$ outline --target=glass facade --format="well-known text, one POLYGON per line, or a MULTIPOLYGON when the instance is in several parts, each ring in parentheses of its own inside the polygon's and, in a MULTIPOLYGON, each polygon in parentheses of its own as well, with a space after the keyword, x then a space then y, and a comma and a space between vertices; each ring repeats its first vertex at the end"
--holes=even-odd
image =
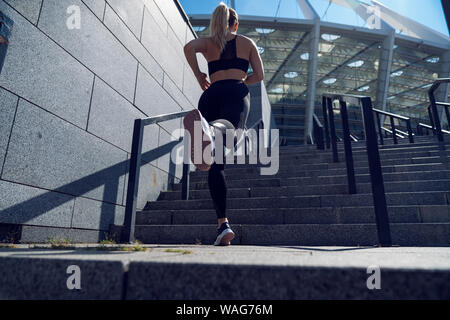
MULTIPOLYGON (((411 117, 426 124, 428 120, 428 100, 427 91, 433 81, 447 72, 449 61, 445 62, 444 56, 450 49, 450 42, 435 45, 405 36, 395 36, 393 48, 386 47, 386 39, 390 36, 386 30, 375 30, 321 21, 317 56, 313 55, 312 46, 314 25, 312 20, 302 19, 276 19, 241 15, 238 33, 253 39, 257 45, 264 63, 265 75, 265 83, 274 116, 280 132, 280 138, 287 138, 289 144, 304 143, 305 129, 305 118, 308 94, 313 95, 315 112, 321 119, 322 97, 324 93, 352 94, 370 96, 376 108, 411 117), (308 85, 309 72, 312 61, 317 65, 315 76, 316 87, 314 93, 308 85), (389 78, 389 87, 382 81, 384 71, 384 78, 389 78)), ((190 19, 200 38, 209 36, 209 15, 193 15, 190 19)), ((351 130, 362 132, 362 123, 357 108, 350 107, 351 130)))

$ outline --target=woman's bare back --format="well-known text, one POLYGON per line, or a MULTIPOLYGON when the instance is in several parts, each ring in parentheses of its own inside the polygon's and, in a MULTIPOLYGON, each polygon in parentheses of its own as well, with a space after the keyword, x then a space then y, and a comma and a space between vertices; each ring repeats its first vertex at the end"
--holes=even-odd
MULTIPOLYGON (((236 36, 236 52, 237 58, 241 58, 251 62, 251 54, 254 44, 252 40, 246 37, 241 35, 229 34, 227 41, 231 40, 236 36)), ((230 69, 218 71, 211 75, 210 79, 212 83, 217 81, 229 79, 234 79, 238 80, 245 79, 247 74, 239 69, 230 69)), ((206 46, 206 51, 202 52, 205 58, 208 62, 219 60, 221 55, 221 51, 219 47, 215 44, 211 38, 204 38, 206 46)))

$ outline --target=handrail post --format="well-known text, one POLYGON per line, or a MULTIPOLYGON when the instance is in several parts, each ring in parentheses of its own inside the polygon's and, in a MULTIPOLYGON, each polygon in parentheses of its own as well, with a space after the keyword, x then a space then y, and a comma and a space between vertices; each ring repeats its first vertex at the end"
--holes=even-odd
POLYGON ((313 142, 317 145, 317 149, 320 150, 325 150, 325 147, 323 133, 323 127, 320 126, 317 118, 315 114, 313 117, 314 139, 315 141, 313 142))
POLYGON ((325 150, 324 136, 322 135, 324 135, 323 128, 320 128, 319 126, 319 138, 318 138, 320 142, 320 145, 319 150, 325 150))
POLYGON ((409 141, 412 145, 414 142, 414 138, 411 124, 411 120, 409 119, 410 120, 406 120, 407 129, 408 131, 409 141))
MULTIPOLYGON (((431 127, 432 127, 433 135, 437 135, 436 134, 434 123, 433 115, 431 109, 431 105, 429 105, 427 109, 428 110, 428 114, 431 127)), ((427 136, 428 134, 428 129, 427 131, 427 136)))
POLYGON ((257 130, 257 141, 258 147, 259 149, 260 138, 259 140, 260 136, 259 138, 260 130, 260 125, 259 122, 256 128, 257 130))
POLYGON ((444 108, 447 120, 447 124, 449 131, 450 129, 450 114, 449 107, 448 105, 444 105, 443 108, 444 108))
POLYGON ((444 140, 441 126, 435 98, 433 89, 432 91, 431 89, 429 92, 429 98, 431 105, 431 110, 434 122, 433 128, 434 126, 436 133, 439 142, 443 142, 444 140))
POLYGON ((322 102, 322 108, 324 124, 325 133, 326 147, 328 149, 330 149, 330 140, 329 129, 327 111, 327 98, 324 96, 323 95, 322 102))
POLYGON ((190 157, 189 150, 191 150, 191 143, 193 143, 192 139, 189 132, 186 130, 184 130, 184 136, 183 140, 184 148, 182 174, 182 181, 181 199, 184 200, 189 200, 189 194, 190 174, 190 157))
POLYGON ((343 136, 346 162, 348 183, 349 194, 357 194, 355 175, 353 158, 352 149, 350 138, 350 132, 348 120, 347 106, 346 102, 340 99, 340 109, 342 122, 343 132, 343 136))
POLYGON ((376 113, 376 117, 378 130, 379 134, 380 142, 381 145, 384 145, 384 141, 382 129, 380 117, 379 113, 376 113))
POLYGON ((376 131, 374 123, 372 106, 370 98, 366 97, 361 99, 361 103, 363 114, 364 125, 366 134, 366 143, 371 180, 373 198, 376 220, 378 237, 380 245, 384 247, 392 245, 387 206, 382 170, 376 131))
POLYGON ((333 157, 333 162, 338 163, 339 161, 337 146, 337 139, 334 120, 334 115, 332 103, 332 99, 328 97, 327 98, 327 105, 329 120, 330 129, 331 137, 331 142, 333 157))
POLYGON ((396 133, 396 128, 394 119, 391 115, 390 117, 390 121, 391 127, 393 138, 394 144, 398 144, 398 141, 396 133))
POLYGON ((137 201, 138 194, 139 178, 141 162, 142 145, 143 137, 143 131, 144 127, 141 119, 136 119, 134 123, 133 137, 128 179, 128 186, 124 222, 124 229, 121 238, 121 243, 129 243, 134 241, 134 237, 137 201))
POLYGON ((183 167, 182 186, 182 200, 189 200, 189 192, 190 168, 190 164, 188 163, 183 163, 183 167))

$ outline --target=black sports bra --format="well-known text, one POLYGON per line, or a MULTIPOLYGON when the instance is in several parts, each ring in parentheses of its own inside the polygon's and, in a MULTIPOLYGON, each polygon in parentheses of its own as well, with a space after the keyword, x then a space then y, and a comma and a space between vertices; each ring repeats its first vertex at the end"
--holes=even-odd
POLYGON ((210 77, 214 73, 218 71, 232 69, 238 69, 243 71, 247 73, 249 66, 249 61, 241 58, 237 57, 236 41, 237 35, 231 40, 227 41, 225 47, 222 52, 219 60, 212 61, 208 63, 208 68, 210 77))

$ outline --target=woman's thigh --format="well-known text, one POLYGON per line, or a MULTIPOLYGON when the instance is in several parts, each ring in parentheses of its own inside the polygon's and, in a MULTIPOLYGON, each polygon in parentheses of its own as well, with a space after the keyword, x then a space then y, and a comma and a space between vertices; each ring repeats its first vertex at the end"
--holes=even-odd
POLYGON ((220 106, 218 102, 217 92, 216 92, 210 88, 203 92, 203 93, 199 100, 198 109, 207 122, 210 122, 216 120, 220 118, 220 106))
POLYGON ((219 115, 220 117, 229 121, 236 127, 237 127, 241 119, 242 113, 245 107, 249 108, 250 101, 249 96, 243 97, 239 95, 229 95, 224 97, 224 98, 221 102, 220 113, 219 115))

